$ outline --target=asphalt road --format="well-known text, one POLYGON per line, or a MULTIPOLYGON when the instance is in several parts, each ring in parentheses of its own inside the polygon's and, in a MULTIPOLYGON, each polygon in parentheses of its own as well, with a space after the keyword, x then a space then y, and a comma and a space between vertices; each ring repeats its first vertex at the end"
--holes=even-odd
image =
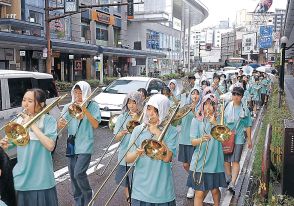
MULTIPOLYGON (((55 177, 57 182, 57 190, 59 202, 59 206, 69 206, 74 205, 69 176, 67 170, 67 158, 65 157, 66 139, 67 135, 65 130, 58 140, 57 146, 55 152, 53 156, 54 164, 55 177)), ((174 159, 173 166, 173 171, 176 196, 177 205, 188 206, 193 206, 193 201, 186 198, 187 189, 186 184, 187 174, 183 168, 181 163, 174 159)), ((110 158, 110 153, 113 153, 115 149, 117 144, 114 143, 113 149, 108 153, 107 157, 103 159, 101 163, 101 168, 97 172, 93 172, 94 168, 91 164, 88 173, 88 177, 90 181, 90 184, 95 193, 104 181, 110 172, 117 162, 117 153, 115 155, 108 168, 108 169, 102 177, 97 173, 100 173, 108 162, 110 158)), ((99 128, 95 130, 95 150, 91 161, 94 162, 103 154, 104 150, 107 146, 113 137, 112 132, 108 128, 107 123, 102 123, 99 128)), ((95 205, 100 206, 104 205, 115 188, 116 186, 114 179, 115 174, 111 176, 111 177, 103 190, 102 190, 95 203, 95 205)), ((121 187, 109 205, 116 206, 126 206, 128 205, 125 199, 121 187)), ((61 109, 64 104, 69 103, 71 99, 70 95, 61 102, 61 109)))
MULTIPOLYGON (((62 137, 59 137, 57 147, 55 152, 53 156, 54 162, 54 167, 55 175, 57 183, 57 188, 59 203, 60 206, 66 206, 73 205, 73 199, 70 184, 70 180, 66 171, 67 160, 65 156, 66 134, 65 132, 62 137)), ((184 205, 188 206, 193 205, 193 201, 187 199, 186 196, 187 189, 185 185, 186 183, 187 174, 182 167, 181 163, 175 160, 173 166, 174 182, 176 186, 176 195, 177 205, 184 205)), ((102 154, 113 136, 105 123, 102 123, 99 128, 95 130, 95 151, 92 157, 92 162, 98 159, 102 154)), ((102 177, 98 173, 104 169, 103 165, 104 165, 109 161, 110 157, 109 155, 101 162, 102 166, 97 173, 92 173, 88 175, 91 186, 95 192, 100 186, 106 178, 117 161, 117 156, 115 153, 115 158, 113 158, 107 171, 102 177)), ((96 202, 95 205, 104 205, 105 202, 111 194, 114 189, 116 185, 114 179, 114 174, 110 179, 105 188, 103 189, 96 202)), ((112 201, 110 205, 117 206, 122 206, 127 205, 121 190, 119 190, 112 201)), ((94 169, 90 167, 90 173, 94 169)), ((116 149, 114 147, 112 151, 116 149)))

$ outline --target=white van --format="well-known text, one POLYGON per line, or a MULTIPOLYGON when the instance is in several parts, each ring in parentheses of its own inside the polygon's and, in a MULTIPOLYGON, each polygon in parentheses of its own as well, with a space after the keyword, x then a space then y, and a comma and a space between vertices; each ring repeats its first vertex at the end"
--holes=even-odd
MULTIPOLYGON (((1 128, 8 122, 18 114, 22 111, 21 105, 23 96, 25 92, 29 89, 34 88, 39 88, 44 90, 48 94, 46 103, 48 104, 54 100, 58 95, 54 80, 52 75, 44 73, 13 70, 0 70, 0 79, 1 83, 0 98, 0 126, 1 128)), ((50 111, 50 114, 54 116, 57 120, 59 118, 60 112, 59 108, 56 107, 50 111)), ((12 150, 8 152, 9 157, 12 159, 16 157, 16 150, 12 150)), ((1 138, 5 136, 3 129, 0 132, 1 138)))

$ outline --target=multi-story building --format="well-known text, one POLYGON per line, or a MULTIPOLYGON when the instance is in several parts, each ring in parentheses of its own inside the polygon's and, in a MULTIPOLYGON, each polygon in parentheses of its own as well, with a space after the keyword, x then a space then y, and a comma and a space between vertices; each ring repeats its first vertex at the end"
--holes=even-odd
POLYGON ((151 72, 160 71, 162 74, 171 72, 176 70, 182 59, 189 64, 191 51, 189 47, 185 47, 185 45, 189 45, 193 39, 190 41, 190 36, 188 35, 191 26, 196 25, 203 21, 208 16, 208 12, 204 5, 198 0, 179 1, 173 0, 145 0, 143 5, 135 5, 134 9, 134 20, 130 21, 127 31, 128 37, 128 44, 131 46, 138 44, 142 50, 164 53, 166 56, 162 58, 147 58, 145 67, 141 66, 141 69, 151 72))
POLYGON ((273 23, 274 27, 274 31, 277 32, 281 31, 283 28, 285 20, 286 14, 286 10, 284 9, 276 9, 274 15, 273 23))

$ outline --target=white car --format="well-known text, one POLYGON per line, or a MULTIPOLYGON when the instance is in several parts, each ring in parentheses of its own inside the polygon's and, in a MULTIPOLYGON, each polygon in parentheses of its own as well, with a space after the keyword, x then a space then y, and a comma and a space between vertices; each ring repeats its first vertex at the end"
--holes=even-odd
POLYGON ((136 91, 140 88, 146 88, 148 95, 160 92, 165 85, 165 83, 161 80, 156 78, 142 77, 123 77, 114 81, 108 86, 102 89, 101 93, 97 95, 94 99, 99 105, 101 113, 102 121, 108 121, 111 116, 115 114, 120 114, 122 106, 124 99, 129 92, 136 91))

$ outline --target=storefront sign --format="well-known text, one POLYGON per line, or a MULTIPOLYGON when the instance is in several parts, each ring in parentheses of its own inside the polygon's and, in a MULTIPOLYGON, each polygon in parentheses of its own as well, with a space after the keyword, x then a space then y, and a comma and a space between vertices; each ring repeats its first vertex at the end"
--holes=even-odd
POLYGON ((95 11, 96 10, 92 10, 92 20, 106 24, 110 24, 110 15, 95 11))
POLYGON ((77 71, 81 71, 82 69, 82 61, 78 60, 76 60, 74 64, 75 65, 74 70, 77 71))
POLYGON ((20 56, 25 56, 26 54, 26 52, 24 51, 20 51, 20 56))

